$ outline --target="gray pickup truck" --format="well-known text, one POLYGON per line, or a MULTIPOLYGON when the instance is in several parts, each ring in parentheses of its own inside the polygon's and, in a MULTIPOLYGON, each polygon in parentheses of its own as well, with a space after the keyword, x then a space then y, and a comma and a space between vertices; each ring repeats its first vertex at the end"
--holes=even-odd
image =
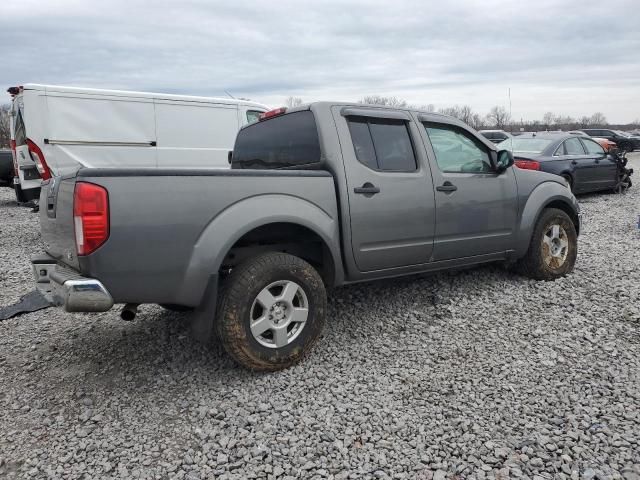
POLYGON ((277 370, 296 363, 319 338, 325 322, 327 289, 351 283, 494 262, 515 264, 525 276, 548 281, 572 272, 576 258, 580 218, 578 203, 562 177, 517 168, 509 151, 497 151, 494 145, 457 119, 432 113, 352 104, 321 102, 288 110, 280 109, 264 114, 260 121, 241 129, 236 140, 229 170, 145 169, 81 169, 75 174, 44 181, 40 201, 41 227, 46 253, 32 259, 37 284, 69 312, 107 311, 116 303, 125 304, 121 316, 131 320, 139 303, 156 303, 175 310, 192 309, 194 331, 204 339, 216 334, 230 355, 242 365, 256 370, 277 370))

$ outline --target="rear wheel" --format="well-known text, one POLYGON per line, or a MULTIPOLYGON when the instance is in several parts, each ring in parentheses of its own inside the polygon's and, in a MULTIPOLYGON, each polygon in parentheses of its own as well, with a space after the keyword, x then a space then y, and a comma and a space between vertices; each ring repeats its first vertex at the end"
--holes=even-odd
POLYGON ((574 189, 573 180, 570 174, 562 174, 562 176, 568 183, 571 191, 574 192, 574 189))
POLYGON ((318 272, 304 260, 288 254, 274 252, 261 255, 248 260, 234 269, 226 280, 223 289, 217 317, 218 336, 227 352, 240 364, 252 370, 269 371, 284 369, 300 361, 318 340, 324 327, 326 311, 326 294, 324 285, 318 272))
POLYGON ((577 235, 575 227, 570 217, 562 210, 550 208, 543 211, 534 229, 527 254, 519 262, 520 272, 527 276, 539 280, 554 280, 567 274, 573 270, 577 255, 577 235))

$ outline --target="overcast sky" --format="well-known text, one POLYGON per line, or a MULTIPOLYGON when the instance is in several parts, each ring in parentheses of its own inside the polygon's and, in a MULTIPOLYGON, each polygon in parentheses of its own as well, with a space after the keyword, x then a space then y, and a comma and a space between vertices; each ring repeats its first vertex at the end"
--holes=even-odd
POLYGON ((576 1, 398 1, 299 1, 221 2, 206 0, 161 2, 130 0, 0 0, 0 44, 2 48, 0 84, 6 87, 26 83, 42 83, 221 96, 225 91, 278 107, 289 94, 306 100, 355 100, 373 94, 397 96, 416 104, 433 104, 437 107, 467 104, 484 115, 495 104, 509 108, 508 91, 511 87, 513 118, 540 119, 546 111, 578 117, 601 110, 612 124, 640 119, 640 4, 638 0, 576 1))

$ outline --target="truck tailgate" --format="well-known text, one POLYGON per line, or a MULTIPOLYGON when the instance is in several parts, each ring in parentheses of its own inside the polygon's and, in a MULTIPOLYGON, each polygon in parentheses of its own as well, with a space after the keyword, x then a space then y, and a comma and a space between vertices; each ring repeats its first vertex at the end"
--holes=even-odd
POLYGON ((46 252, 55 259, 75 269, 79 269, 80 265, 76 251, 73 212, 73 200, 76 176, 72 176, 56 177, 42 183, 40 199, 40 217, 42 238, 46 252))

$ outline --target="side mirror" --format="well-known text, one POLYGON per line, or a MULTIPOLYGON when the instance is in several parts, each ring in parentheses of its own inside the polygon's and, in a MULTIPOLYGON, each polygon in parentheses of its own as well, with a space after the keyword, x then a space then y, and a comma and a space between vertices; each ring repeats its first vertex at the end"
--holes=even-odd
POLYGON ((514 160, 512 152, 508 150, 501 150, 497 152, 496 159, 496 169, 498 173, 502 173, 514 164, 514 160))

